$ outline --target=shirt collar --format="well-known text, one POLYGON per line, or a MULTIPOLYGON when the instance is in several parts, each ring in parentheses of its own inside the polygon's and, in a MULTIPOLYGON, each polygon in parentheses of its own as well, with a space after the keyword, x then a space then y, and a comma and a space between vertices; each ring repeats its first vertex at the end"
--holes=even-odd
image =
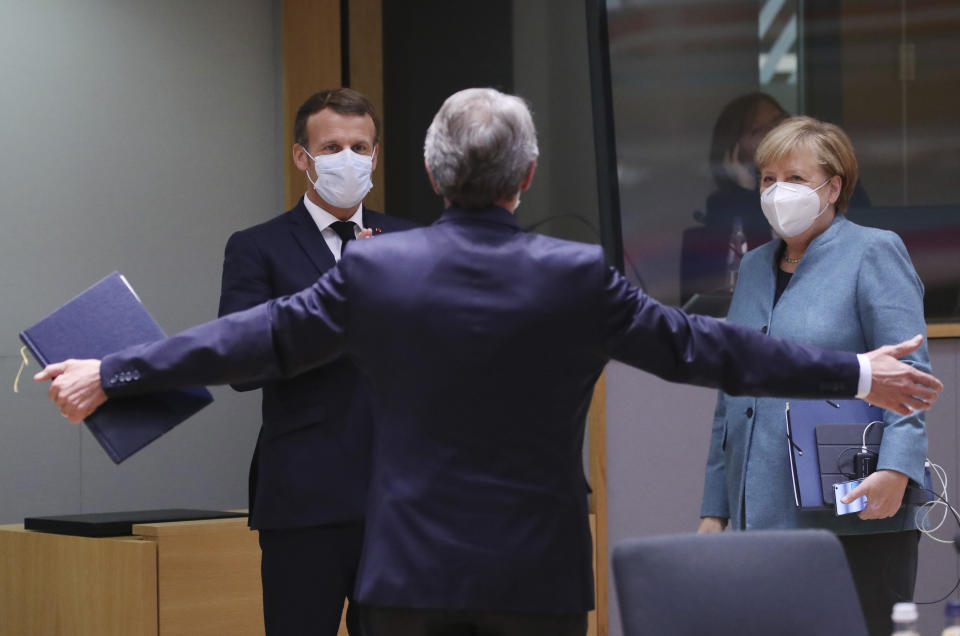
MULTIPOLYGON (((306 193, 303 197, 303 203, 309 214, 321 231, 326 230, 332 223, 341 220, 310 200, 306 193)), ((353 215, 346 221, 355 223, 359 227, 363 228, 362 219, 363 204, 361 203, 353 215)))
POLYGON ((491 206, 487 208, 466 210, 453 205, 444 211, 437 223, 456 222, 478 222, 498 224, 519 228, 515 214, 503 208, 496 206, 491 206))

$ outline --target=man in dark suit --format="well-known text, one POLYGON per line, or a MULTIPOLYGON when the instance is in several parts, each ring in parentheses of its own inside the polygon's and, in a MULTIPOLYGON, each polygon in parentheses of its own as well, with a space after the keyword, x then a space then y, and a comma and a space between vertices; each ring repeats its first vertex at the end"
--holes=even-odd
MULTIPOLYGON (((250 526, 258 530, 262 554, 262 578, 265 628, 267 636, 317 634, 332 636, 337 633, 345 598, 351 598, 362 544, 364 507, 369 476, 371 427, 368 390, 351 360, 343 359, 286 379, 233 385, 239 391, 263 388, 262 410, 263 422, 251 464, 249 492, 250 526)), ((266 222, 233 234, 226 244, 219 313, 223 316, 308 287, 339 260, 349 241, 413 226, 407 222, 367 209, 360 203, 371 187, 370 173, 376 168, 380 125, 371 103, 358 92, 343 88, 318 92, 305 101, 296 114, 292 152, 295 165, 304 172, 307 191, 294 208, 266 222)), ((356 605, 348 606, 346 625, 352 636, 358 634, 356 605)))
POLYGON ((522 232, 513 216, 520 192, 530 186, 538 151, 532 119, 523 100, 488 89, 468 89, 448 98, 426 134, 425 159, 433 184, 449 206, 434 226, 360 242, 311 288, 192 329, 162 342, 135 347, 97 361, 69 361, 47 367, 36 379, 55 378, 49 394, 70 421, 79 421, 107 398, 167 388, 297 374, 345 354, 371 382, 375 432, 365 540, 356 591, 367 636, 585 634, 587 612, 593 605, 590 535, 581 454, 586 415, 594 383, 611 357, 673 381, 718 387, 732 394, 840 397, 860 396, 889 409, 926 408, 939 397, 940 381, 894 359, 920 346, 921 338, 859 355, 814 349, 660 305, 606 265, 601 248, 522 232))

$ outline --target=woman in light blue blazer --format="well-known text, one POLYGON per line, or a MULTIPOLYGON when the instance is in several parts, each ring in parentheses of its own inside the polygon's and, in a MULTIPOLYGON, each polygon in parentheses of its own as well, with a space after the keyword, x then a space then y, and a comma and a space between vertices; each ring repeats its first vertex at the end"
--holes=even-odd
MULTIPOLYGON (((787 119, 767 135, 755 154, 761 182, 761 208, 778 238, 745 254, 727 320, 773 335, 829 349, 863 351, 902 341, 925 331, 922 300, 923 289, 902 241, 895 233, 856 225, 843 216, 859 175, 850 140, 838 127, 803 116, 787 119)), ((916 574, 918 534, 914 506, 900 506, 909 479, 922 484, 927 442, 922 412, 904 416, 885 410, 883 436, 876 471, 863 482, 870 505, 858 515, 836 516, 832 510, 804 511, 795 508, 784 427, 784 400, 730 396, 719 393, 707 463, 700 532, 721 531, 728 524, 735 529, 822 528, 833 530, 843 543, 872 636, 890 634, 890 610, 895 601, 912 599, 916 574)), ((907 358, 920 369, 931 370, 926 344, 907 358)))

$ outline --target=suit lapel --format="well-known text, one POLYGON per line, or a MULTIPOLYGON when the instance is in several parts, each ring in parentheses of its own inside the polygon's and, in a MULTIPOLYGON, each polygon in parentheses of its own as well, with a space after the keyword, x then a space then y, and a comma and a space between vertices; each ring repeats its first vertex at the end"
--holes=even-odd
POLYGON ((384 215, 381 213, 375 212, 364 207, 362 210, 362 217, 361 228, 370 228, 374 236, 383 232, 380 220, 384 215))
POLYGON ((291 232, 296 240, 317 268, 320 274, 335 266, 336 262, 319 229, 301 200, 292 212, 291 219, 291 232))

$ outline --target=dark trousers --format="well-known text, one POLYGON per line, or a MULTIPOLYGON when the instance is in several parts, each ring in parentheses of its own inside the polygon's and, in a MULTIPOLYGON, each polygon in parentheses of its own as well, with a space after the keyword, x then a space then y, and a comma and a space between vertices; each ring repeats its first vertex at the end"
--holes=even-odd
POLYGON ((365 636, 585 636, 587 629, 587 613, 565 614, 523 613, 515 612, 492 612, 388 608, 364 605, 361 609, 361 625, 365 636))
MULTIPOLYGON (((259 540, 262 552, 261 575, 262 580, 265 630, 267 636, 336 636, 340 622, 345 598, 352 600, 352 596, 363 538, 363 523, 352 523, 288 529, 265 529, 259 531, 259 540)), ((359 618, 356 606, 351 602, 348 607, 346 622, 350 636, 360 636, 359 618)))
POLYGON ((861 535, 848 535, 839 537, 847 557, 869 631, 871 636, 888 636, 892 631, 891 611, 895 602, 912 601, 917 575, 919 530, 910 531, 861 535))

